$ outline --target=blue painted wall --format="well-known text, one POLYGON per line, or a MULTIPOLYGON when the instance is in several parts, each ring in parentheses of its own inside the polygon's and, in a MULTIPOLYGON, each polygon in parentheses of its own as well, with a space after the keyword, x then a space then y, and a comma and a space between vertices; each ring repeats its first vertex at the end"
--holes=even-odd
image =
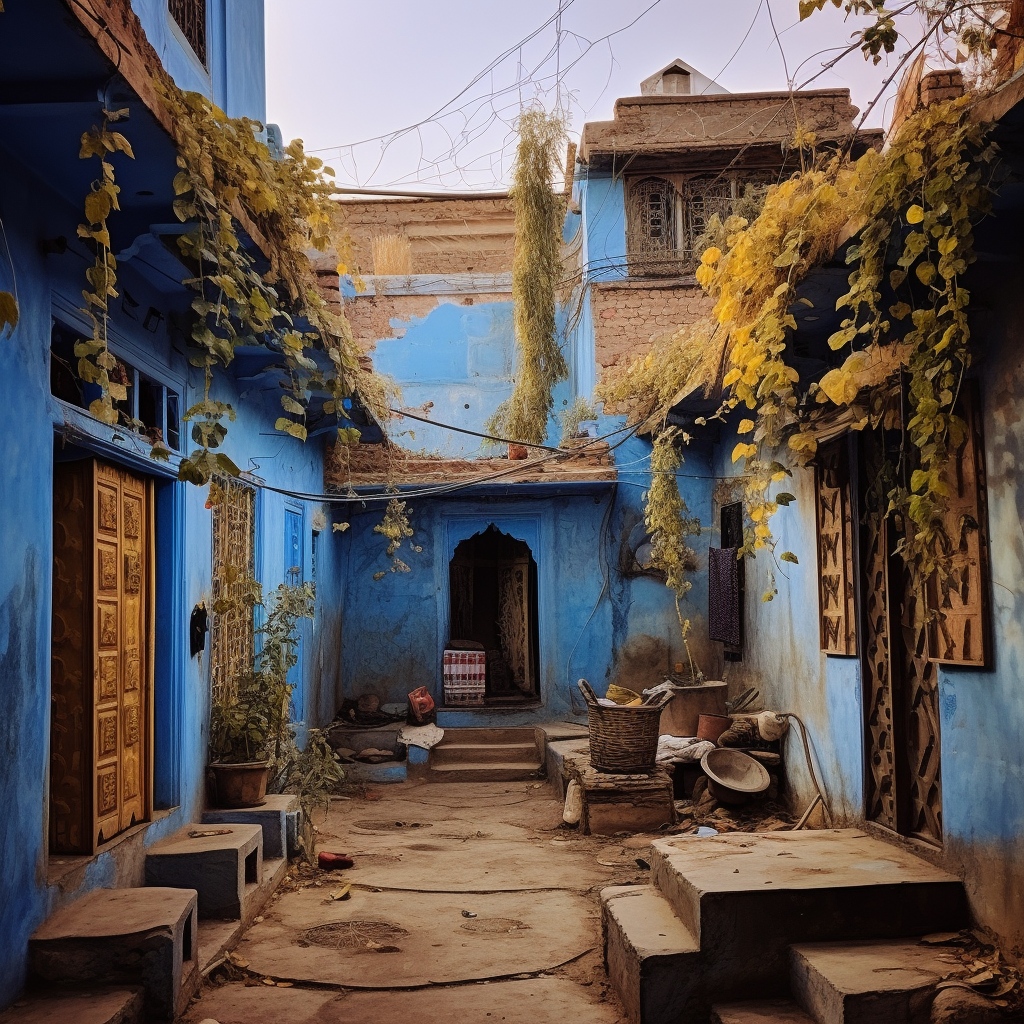
MULTIPOLYGON (((187 626, 192 606, 211 599, 211 513, 205 507, 206 491, 177 483, 147 457, 147 447, 126 429, 113 430, 51 397, 49 382, 51 316, 81 327, 81 295, 90 258, 75 237, 88 167, 77 162, 78 136, 97 118, 96 104, 82 104, 81 116, 63 109, 57 120, 41 120, 17 141, 17 153, 0 141, 0 289, 16 291, 21 319, 12 337, 0 339, 0 404, 4 409, 0 482, 0 672, 5 698, 0 724, 0 820, 0 950, 0 1008, 15 999, 24 982, 27 937, 51 911, 96 886, 142 884, 142 848, 199 817, 203 806, 209 708, 209 647, 200 658, 189 658, 187 626), (76 430, 103 457, 157 478, 157 666, 155 686, 155 821, 142 836, 116 845, 55 884, 48 884, 48 764, 49 760, 52 483, 55 443, 76 430), (66 253, 43 256, 39 241, 62 236, 70 240, 66 253)), ((119 225, 148 222, 147 200, 126 187, 111 222, 120 256, 119 289, 137 304, 115 301, 110 325, 111 347, 129 362, 180 391, 183 411, 202 394, 202 376, 188 364, 182 332, 169 324, 184 323, 192 294, 164 270, 148 268, 161 246, 137 249, 117 242, 119 225), (140 322, 151 305, 163 317, 154 332, 140 322)), ((302 511, 308 580, 314 522, 326 528, 318 541, 318 637, 305 650, 302 717, 313 725, 331 720, 338 704, 342 586, 330 548, 335 543, 321 505, 262 490, 258 494, 258 573, 268 591, 284 580, 285 503, 302 511)), ((233 403, 238 412, 224 449, 236 463, 271 485, 315 494, 323 489, 323 450, 319 440, 304 445, 272 430, 279 410, 276 381, 239 386, 232 377, 220 376, 213 396, 233 403)), ((262 3, 258 0, 212 2, 214 81, 220 74, 229 111, 262 117, 262 3)), ((135 144, 137 160, 121 183, 148 175, 168 185, 176 172, 171 147, 138 104, 122 129, 135 144)), ((204 88, 168 31, 165 0, 137 3, 148 32, 182 86, 204 88)), ((49 6, 39 5, 40 17, 52 15, 49 6)))
POLYGON ((231 117, 245 116, 265 123, 266 113, 265 90, 266 83, 264 9, 263 0, 207 0, 207 67, 200 62, 169 12, 167 0, 132 0, 132 5, 164 66, 181 88, 206 94, 231 117))

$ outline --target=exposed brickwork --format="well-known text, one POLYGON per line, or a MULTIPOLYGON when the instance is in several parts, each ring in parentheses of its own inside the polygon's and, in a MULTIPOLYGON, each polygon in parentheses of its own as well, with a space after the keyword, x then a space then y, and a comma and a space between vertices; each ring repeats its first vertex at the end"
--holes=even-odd
POLYGON ((920 101, 923 106, 929 106, 936 103, 962 96, 964 92, 964 85, 962 73, 959 69, 941 71, 932 71, 925 75, 920 81, 920 101))
POLYGON ((326 489, 345 490, 349 486, 381 486, 393 482, 427 484, 445 483, 454 480, 467 481, 498 473, 502 482, 562 482, 572 480, 614 480, 616 476, 614 458, 606 441, 591 441, 577 454, 559 455, 553 458, 546 451, 531 450, 529 459, 513 462, 506 458, 454 459, 411 453, 395 445, 363 444, 348 448, 340 445, 327 446, 324 471, 326 489))
POLYGON ((338 203, 340 222, 351 238, 354 263, 362 274, 374 273, 371 245, 373 237, 391 233, 403 234, 411 240, 413 274, 504 273, 512 269, 514 217, 508 198, 489 198, 479 199, 451 199, 346 200, 338 203))
POLYGON ((592 310, 594 325, 596 359, 599 377, 604 369, 631 361, 646 352, 653 337, 667 333, 680 326, 694 322, 710 312, 713 302, 696 283, 691 280, 686 283, 659 284, 598 284, 592 291, 592 310))

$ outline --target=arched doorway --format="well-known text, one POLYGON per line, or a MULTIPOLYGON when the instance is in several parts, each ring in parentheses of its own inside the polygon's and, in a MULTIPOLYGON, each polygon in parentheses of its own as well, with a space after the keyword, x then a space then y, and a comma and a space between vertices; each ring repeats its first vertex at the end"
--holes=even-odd
POLYGON ((493 523, 484 530, 458 544, 449 565, 450 621, 449 645, 487 652, 485 703, 489 705, 520 705, 540 700, 537 631, 537 566, 528 544, 501 532, 493 523))

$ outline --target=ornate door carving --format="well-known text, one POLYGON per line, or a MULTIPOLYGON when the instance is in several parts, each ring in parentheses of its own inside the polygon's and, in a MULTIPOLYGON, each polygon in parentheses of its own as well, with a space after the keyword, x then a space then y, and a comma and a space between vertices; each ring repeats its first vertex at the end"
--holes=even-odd
POLYGON ((818 550, 820 638, 821 650, 828 654, 853 655, 857 654, 852 553, 852 519, 847 444, 844 438, 821 448, 815 467, 815 484, 818 550))
POLYGON ((54 541, 51 694, 51 850, 64 853, 91 853, 102 843, 148 816, 150 784, 151 597, 152 569, 151 486, 140 477, 93 459, 56 465, 54 476, 54 541))
POLYGON ((498 625, 502 651, 511 669, 516 687, 524 692, 530 693, 534 690, 533 667, 531 652, 529 593, 529 556, 500 563, 497 569, 499 580, 499 618, 498 625))

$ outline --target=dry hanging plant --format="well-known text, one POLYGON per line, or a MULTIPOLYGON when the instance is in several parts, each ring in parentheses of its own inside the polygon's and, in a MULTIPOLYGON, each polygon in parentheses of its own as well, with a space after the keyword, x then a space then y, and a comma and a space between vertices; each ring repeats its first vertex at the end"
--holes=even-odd
POLYGON ((540 110, 523 112, 519 122, 520 137, 511 195, 515 216, 515 238, 513 268, 514 331, 518 357, 513 393, 488 420, 485 429, 494 434, 533 444, 542 444, 546 436, 555 385, 568 377, 568 368, 557 340, 555 311, 557 286, 561 275, 560 249, 565 198, 552 190, 551 183, 558 169, 566 129, 563 119, 540 110))

